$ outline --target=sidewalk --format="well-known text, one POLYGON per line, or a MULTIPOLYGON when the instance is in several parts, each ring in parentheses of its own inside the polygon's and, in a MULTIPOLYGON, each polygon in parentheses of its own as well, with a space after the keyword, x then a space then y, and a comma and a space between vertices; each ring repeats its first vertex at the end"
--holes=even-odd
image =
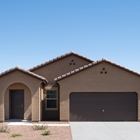
POLYGON ((69 123, 70 122, 66 122, 52 121, 47 121, 33 122, 29 120, 25 120, 15 119, 9 119, 11 120, 6 120, 3 124, 11 125, 15 126, 13 125, 20 126, 27 126, 40 125, 55 126, 70 126, 69 123))

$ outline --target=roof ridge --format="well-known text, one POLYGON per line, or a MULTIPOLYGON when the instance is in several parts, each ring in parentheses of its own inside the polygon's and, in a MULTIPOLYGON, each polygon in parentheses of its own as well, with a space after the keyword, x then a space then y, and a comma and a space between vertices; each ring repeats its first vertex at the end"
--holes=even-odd
POLYGON ((130 72, 139 76, 140 76, 140 73, 134 71, 122 66, 115 63, 104 58, 101 59, 94 62, 92 62, 83 66, 69 72, 55 78, 53 79, 56 81, 58 81, 72 75, 84 70, 88 68, 96 65, 102 62, 106 62, 116 66, 130 72))
POLYGON ((58 60, 68 56, 72 54, 74 54, 78 56, 91 62, 92 62, 94 61, 90 59, 79 54, 74 52, 75 51, 71 51, 71 52, 64 54, 50 60, 45 62, 33 67, 34 68, 30 68, 29 71, 32 71, 39 68, 54 62, 58 60))
POLYGON ((19 67, 20 66, 15 66, 17 67, 11 68, 9 69, 1 73, 0 72, 0 77, 1 77, 13 71, 18 70, 33 76, 46 82, 47 84, 48 80, 47 82, 46 78, 44 78, 44 77, 39 75, 32 72, 19 67))

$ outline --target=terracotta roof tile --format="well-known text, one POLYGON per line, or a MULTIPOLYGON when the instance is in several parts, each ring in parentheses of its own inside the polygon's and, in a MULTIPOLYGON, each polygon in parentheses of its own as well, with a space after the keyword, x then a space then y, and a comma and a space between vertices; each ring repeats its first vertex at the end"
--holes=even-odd
POLYGON ((7 70, 4 72, 0 73, 0 77, 4 76, 12 72, 17 70, 29 75, 38 79, 39 79, 45 83, 49 82, 43 77, 39 75, 34 73, 27 70, 25 70, 21 68, 18 66, 14 67, 16 68, 12 68, 8 70, 7 70))
POLYGON ((41 67, 45 66, 58 60, 73 54, 84 59, 89 60, 87 61, 92 62, 94 61, 88 58, 78 54, 74 52, 69 52, 71 53, 67 53, 63 55, 57 57, 53 59, 43 63, 34 67, 30 69, 29 70, 29 71, 33 71, 41 67))
POLYGON ((58 81, 68 77, 79 72, 89 68, 103 62, 106 62, 120 68, 132 73, 137 75, 140 76, 140 73, 133 71, 127 68, 122 66, 110 61, 105 59, 105 58, 102 59, 95 62, 89 63, 88 65, 84 65, 84 66, 79 68, 67 73, 60 76, 54 79, 56 81, 58 81))

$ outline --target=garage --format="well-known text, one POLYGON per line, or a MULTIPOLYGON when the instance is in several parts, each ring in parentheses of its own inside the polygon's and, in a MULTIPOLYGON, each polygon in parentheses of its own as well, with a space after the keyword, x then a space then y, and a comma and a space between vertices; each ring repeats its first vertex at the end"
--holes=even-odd
POLYGON ((137 121, 138 117, 138 112, 137 114, 138 109, 137 93, 133 92, 96 92, 98 93, 92 92, 74 92, 70 94, 70 121, 137 121))

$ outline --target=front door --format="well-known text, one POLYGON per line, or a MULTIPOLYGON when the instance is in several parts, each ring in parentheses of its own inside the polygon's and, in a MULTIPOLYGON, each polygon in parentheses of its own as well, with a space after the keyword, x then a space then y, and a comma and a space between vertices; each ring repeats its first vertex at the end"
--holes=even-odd
POLYGON ((24 90, 10 90, 10 110, 11 118, 14 119, 23 119, 24 117, 24 90))

